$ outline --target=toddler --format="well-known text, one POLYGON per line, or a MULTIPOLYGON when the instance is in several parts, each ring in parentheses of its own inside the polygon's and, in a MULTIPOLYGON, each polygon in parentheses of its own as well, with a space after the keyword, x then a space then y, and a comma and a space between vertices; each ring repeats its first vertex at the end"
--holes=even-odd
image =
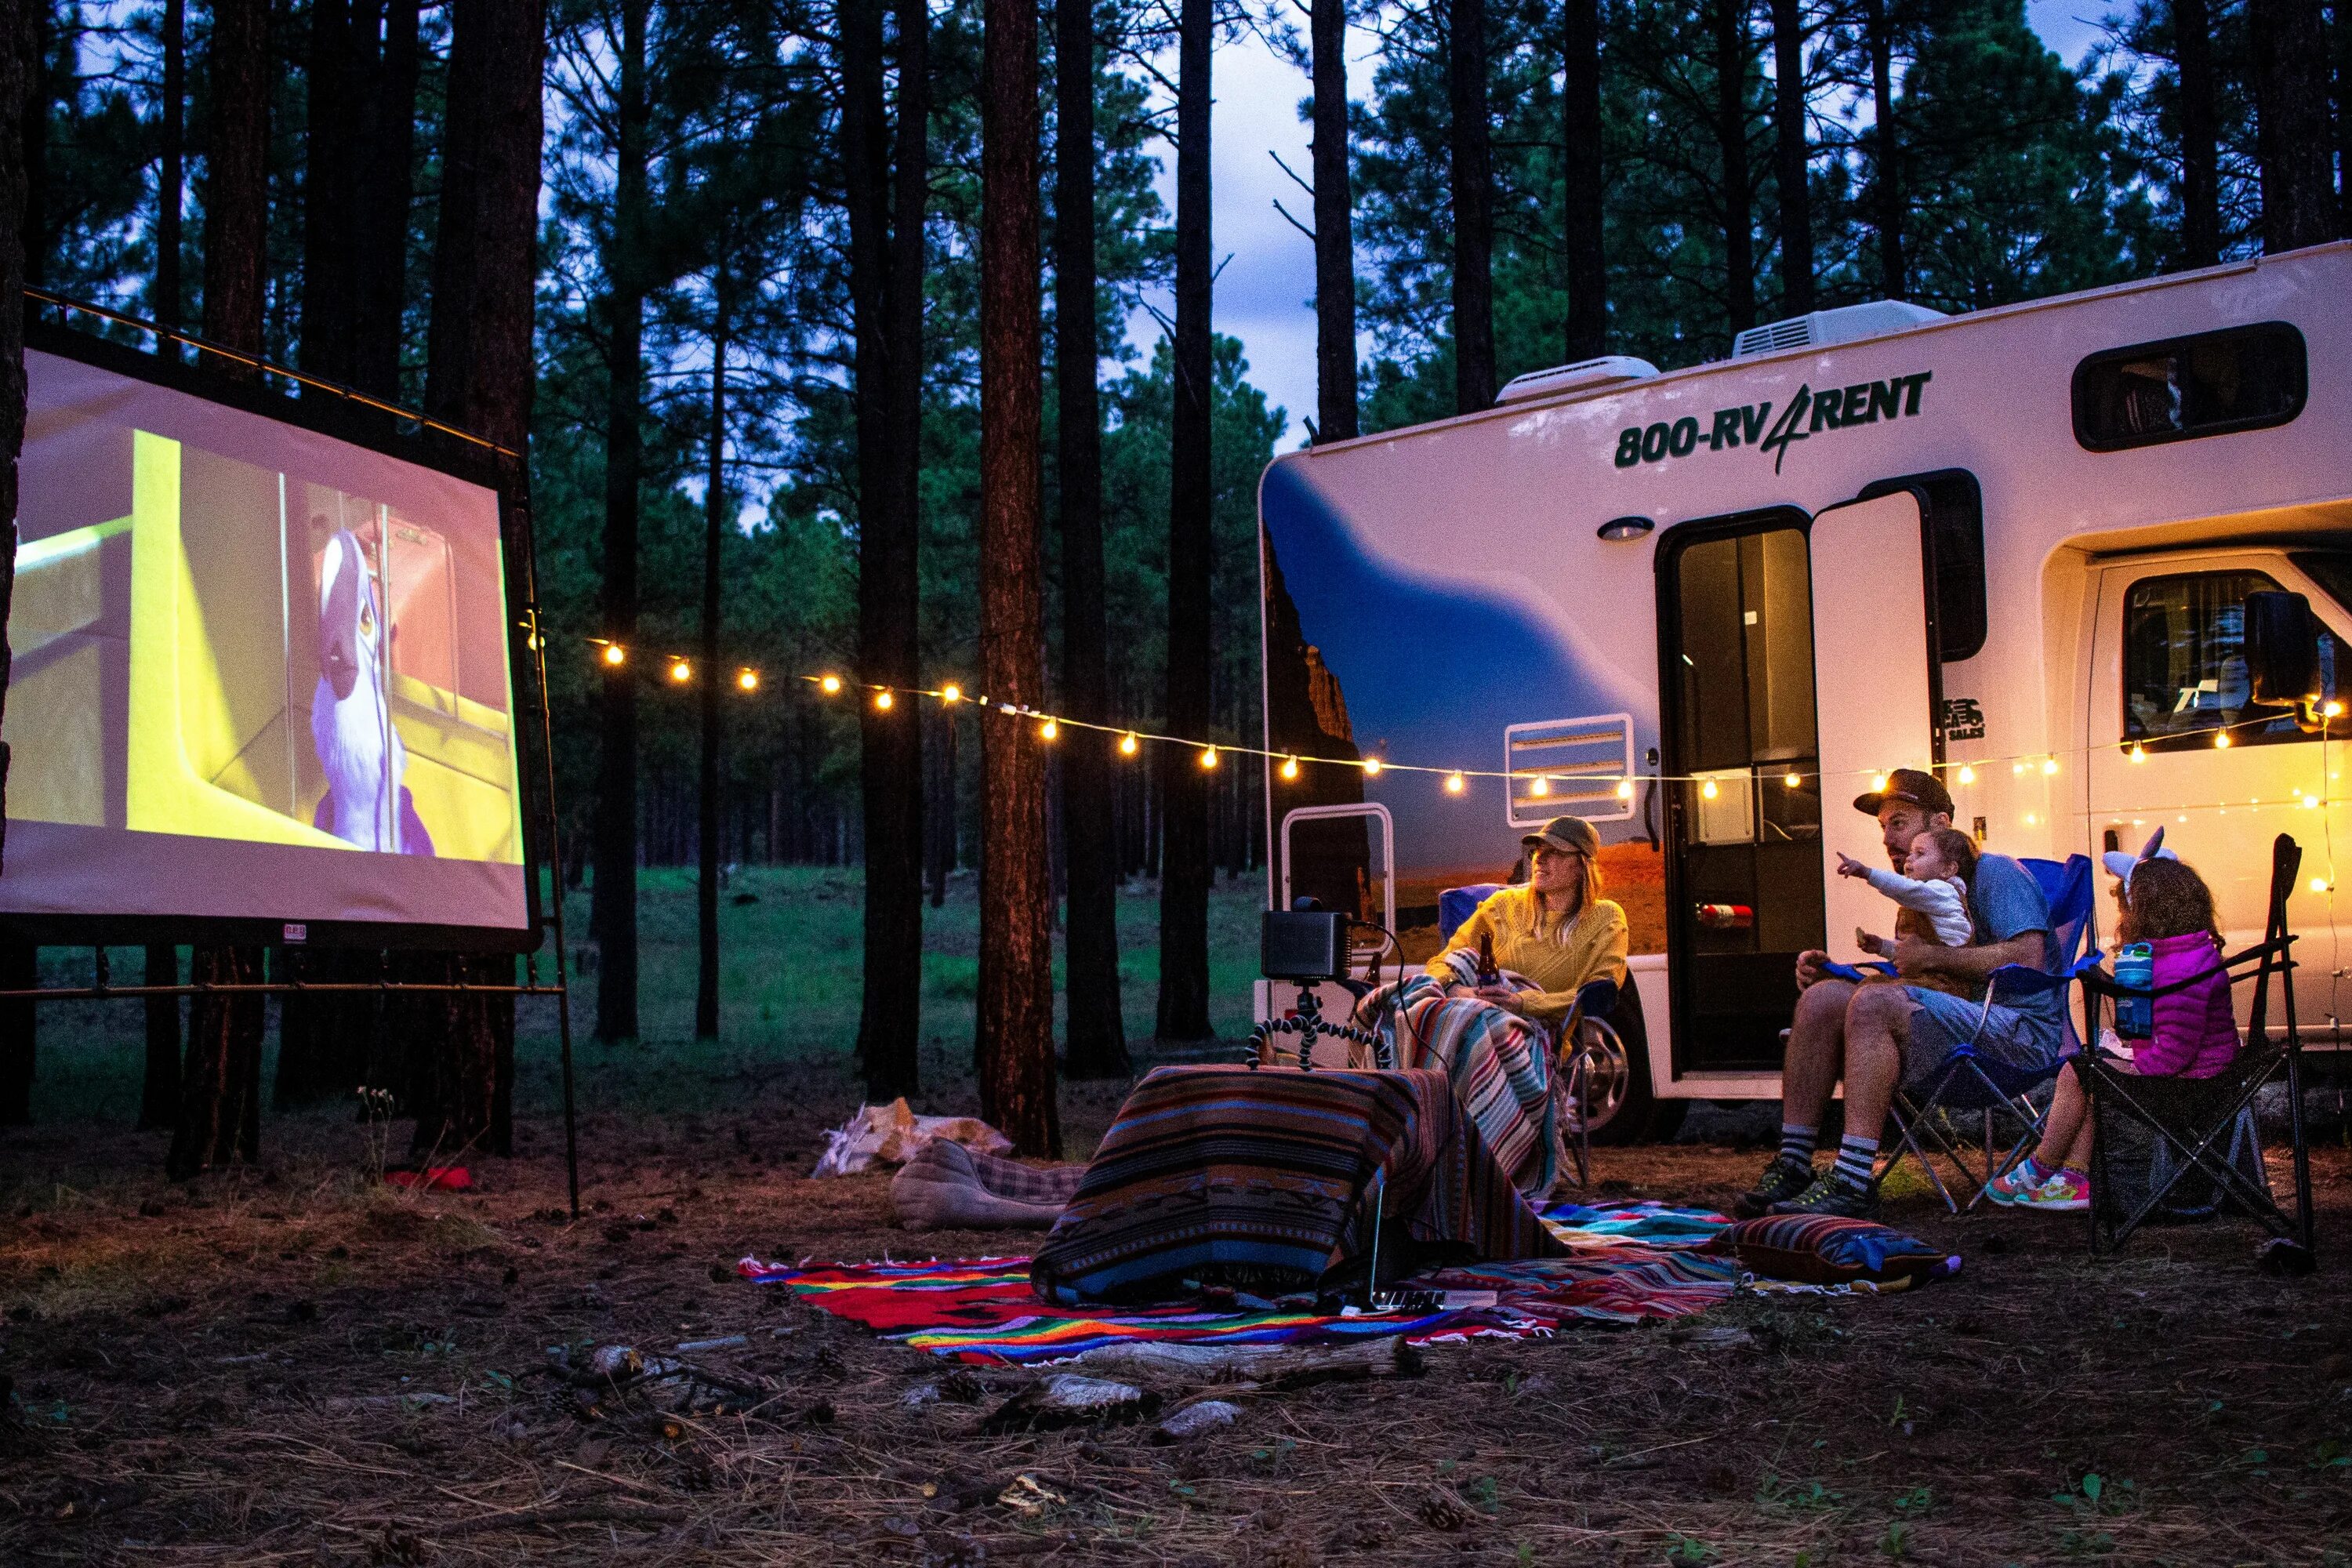
MULTIPOLYGON (((2240 1048, 2229 977, 2219 963, 2222 952, 2210 890, 2195 871, 2161 846, 2161 829, 2135 859, 2123 852, 2109 852, 2105 864, 2121 877, 2117 947, 2144 942, 2153 950, 2152 989, 2192 979, 2194 983, 2152 999, 2152 1033, 2125 1060, 2110 1059, 2109 1066, 2137 1075, 2208 1078, 2227 1069, 2240 1048)), ((2088 1206, 2091 1136, 2084 1091, 2071 1064, 2056 1079, 2052 1108, 2035 1154, 1988 1185, 1987 1195, 2000 1204, 2057 1211, 2079 1211, 2088 1206)))
MULTIPOLYGON (((1973 924, 1969 904, 1969 881, 1977 861, 1976 847, 1968 835, 1949 827, 1923 831, 1913 838, 1906 857, 1906 874, 1870 866, 1841 852, 1838 875, 1865 879, 1873 889, 1895 901, 1903 912, 1896 920, 1897 934, 1914 934, 1945 947, 1966 947, 1972 941, 1973 924)), ((1893 942, 1858 929, 1855 939, 1863 951, 1882 957, 1892 955, 1893 942)))

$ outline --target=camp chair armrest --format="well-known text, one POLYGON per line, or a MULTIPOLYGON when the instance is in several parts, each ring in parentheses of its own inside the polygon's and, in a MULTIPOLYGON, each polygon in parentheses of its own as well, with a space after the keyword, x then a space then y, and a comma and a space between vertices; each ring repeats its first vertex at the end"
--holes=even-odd
POLYGON ((1898 973, 1891 963, 1874 962, 1855 964, 1830 962, 1820 966, 1824 974, 1853 984, 1859 984, 1875 977, 1895 977, 1898 973))

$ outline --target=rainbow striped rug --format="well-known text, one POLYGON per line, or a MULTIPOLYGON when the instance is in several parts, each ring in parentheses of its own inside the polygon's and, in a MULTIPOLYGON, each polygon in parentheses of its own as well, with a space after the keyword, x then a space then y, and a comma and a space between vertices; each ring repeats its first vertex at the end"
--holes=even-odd
POLYGON ((1696 1251, 1725 1221, 1711 1213, 1643 1204, 1603 1207, 1559 1206, 1544 1216, 1550 1230, 1571 1247, 1570 1257, 1468 1265, 1431 1272, 1409 1283, 1431 1288, 1495 1292, 1495 1306, 1433 1312, 1325 1316, 1307 1310, 1221 1311, 1192 1302, 1096 1309, 1046 1307, 1033 1293, 1025 1258, 793 1266, 743 1259, 738 1271, 750 1281, 788 1286, 800 1300, 911 1347, 969 1362, 1032 1364, 1071 1359, 1100 1346, 1146 1341, 1206 1345, 1341 1343, 1367 1337, 1401 1335, 1415 1345, 1479 1337, 1522 1339, 1586 1325, 1626 1326, 1645 1318, 1675 1318, 1704 1311, 1730 1299, 1738 1279, 1735 1260, 1696 1251))

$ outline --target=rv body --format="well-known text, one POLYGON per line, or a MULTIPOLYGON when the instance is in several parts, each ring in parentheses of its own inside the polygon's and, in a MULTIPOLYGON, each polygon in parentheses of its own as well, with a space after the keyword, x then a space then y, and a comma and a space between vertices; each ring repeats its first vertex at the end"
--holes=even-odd
POLYGON ((1891 767, 1935 765, 1956 797, 1955 823, 1990 851, 2045 858, 2140 846, 2155 829, 2212 885, 2232 945, 2260 933, 2273 836, 2290 832, 2305 848, 2295 897, 2303 1014, 2326 1037, 2342 1008, 2335 846, 2352 847, 2346 719, 2249 706, 2240 638, 2245 592, 2273 587, 2306 595, 2319 623, 2327 702, 2352 613, 2352 244, 2234 265, 1537 396, 1480 414, 1284 456, 1260 484, 1267 749, 1300 765, 1266 764, 1269 899, 1313 894, 1391 930, 1410 962, 1434 952, 1441 889, 1507 879, 1526 828, 1567 810, 1600 827, 1609 893, 1628 909, 1651 1089, 1661 1099, 1775 1097, 1798 951, 1857 959, 1856 928, 1889 932, 1894 906, 1833 870, 1839 851, 1882 865, 1877 825, 1852 804, 1891 767))

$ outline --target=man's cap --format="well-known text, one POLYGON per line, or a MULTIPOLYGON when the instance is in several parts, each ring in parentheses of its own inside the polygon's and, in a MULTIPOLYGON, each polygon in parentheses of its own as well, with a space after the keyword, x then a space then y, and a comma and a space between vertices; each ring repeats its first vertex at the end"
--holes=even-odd
POLYGON ((1888 774, 1885 789, 1862 795, 1853 802, 1856 810, 1874 817, 1888 800, 1912 803, 1929 814, 1951 815, 1955 805, 1943 784, 1928 772, 1900 767, 1888 774))
POLYGON ((1546 846, 1559 850, 1575 850, 1589 858, 1597 857, 1600 847, 1597 832, 1587 820, 1574 816, 1562 816, 1551 819, 1541 830, 1523 836, 1522 847, 1546 846))

